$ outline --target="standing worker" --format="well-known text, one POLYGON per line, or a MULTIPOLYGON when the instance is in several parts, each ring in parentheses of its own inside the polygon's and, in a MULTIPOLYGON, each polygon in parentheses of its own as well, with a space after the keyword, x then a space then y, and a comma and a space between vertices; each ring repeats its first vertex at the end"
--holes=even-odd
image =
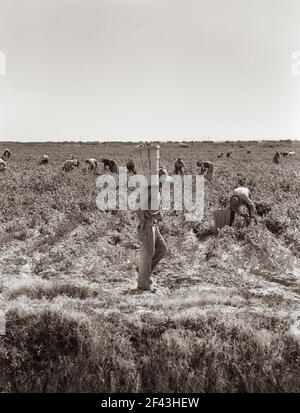
POLYGON ((137 230, 137 236, 142 246, 140 261, 138 268, 138 289, 143 290, 151 290, 152 282, 152 272, 157 265, 166 255, 168 251, 167 245, 158 228, 157 229, 156 221, 160 214, 159 210, 151 210, 151 186, 145 189, 148 191, 148 209, 142 209, 137 211, 139 222, 137 230))
POLYGON ((137 149, 134 153, 134 161, 136 168, 138 174, 146 176, 149 184, 144 188, 145 193, 145 203, 140 209, 136 211, 139 222, 137 229, 137 236, 141 244, 141 250, 140 261, 138 267, 138 289, 142 291, 151 290, 152 284, 152 272, 157 265, 166 255, 168 251, 167 245, 156 224, 157 220, 160 216, 159 208, 160 200, 160 193, 159 176, 162 179, 165 174, 164 168, 160 168, 159 150, 159 146, 154 147, 148 146, 137 149), (152 181, 153 175, 156 177, 155 184, 151 186, 152 181))

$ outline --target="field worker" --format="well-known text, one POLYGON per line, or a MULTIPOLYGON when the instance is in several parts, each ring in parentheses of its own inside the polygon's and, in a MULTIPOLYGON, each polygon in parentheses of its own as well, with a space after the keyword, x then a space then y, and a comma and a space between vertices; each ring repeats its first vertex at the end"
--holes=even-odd
POLYGON ((281 161, 281 155, 279 151, 276 151, 275 155, 274 153, 273 161, 275 164, 279 164, 281 161))
POLYGON ((2 156, 2 158, 5 162, 11 159, 12 155, 11 151, 7 148, 6 148, 2 156))
POLYGON ((186 166, 182 158, 179 157, 175 162, 174 167, 174 171, 176 175, 184 175, 186 172, 186 166))
POLYGON ((45 154, 45 156, 44 154, 40 162, 38 163, 41 165, 47 165, 49 162, 49 156, 45 154))
POLYGON ((234 153, 233 152, 232 150, 227 153, 227 158, 232 157, 230 156, 234 153))
POLYGON ((168 172, 166 168, 161 166, 159 168, 159 188, 160 192, 162 190, 162 186, 163 182, 168 181, 172 181, 172 179, 168 174, 168 172))
POLYGON ((131 160, 127 162, 126 166, 128 173, 136 174, 135 166, 133 161, 131 160))
POLYGON ((221 154, 217 155, 217 158, 222 158, 223 157, 223 153, 219 153, 221 154))
POLYGON ((63 166, 62 168, 64 172, 69 172, 73 170, 75 166, 76 167, 79 168, 79 161, 76 159, 69 159, 65 161, 63 166))
POLYGON ((96 159, 92 158, 90 158, 85 161, 88 165, 88 170, 89 172, 93 171, 97 169, 97 163, 96 159))
POLYGON ((248 188, 244 187, 239 187, 235 189, 234 188, 233 194, 230 199, 230 224, 228 225, 232 226, 234 222, 236 214, 237 214, 247 219, 250 218, 250 220, 253 219, 257 220, 256 219, 256 213, 255 206, 251 199, 250 198, 250 191, 248 188), (240 213, 240 209, 244 205, 247 209, 249 214, 249 218, 247 215, 240 213))
POLYGON ((0 159, 0 172, 2 172, 6 170, 7 169, 7 165, 5 161, 1 158, 0 159))
MULTIPOLYGON (((156 220, 159 216, 159 210, 151 210, 151 187, 149 186, 145 189, 148 193, 148 203, 143 207, 145 208, 136 211, 139 221, 137 232, 137 236, 140 241, 142 246, 139 266, 138 267, 138 289, 144 291, 151 290, 152 282, 152 272, 159 262, 166 256, 168 249, 166 242, 160 233, 156 225, 156 220)), ((157 191, 158 197, 159 195, 159 191, 157 191)))
POLYGON ((162 179, 166 176, 168 176, 168 172, 166 168, 162 166, 160 166, 159 169, 159 179, 162 178, 162 179))
POLYGON ((212 181, 213 177, 214 168, 214 164, 210 161, 199 161, 198 163, 197 161, 197 165, 200 169, 200 173, 201 175, 205 175, 206 179, 210 182, 212 181))
POLYGON ((102 161, 104 165, 104 169, 110 171, 112 173, 118 173, 118 166, 116 161, 111 159, 105 158, 103 158, 102 161))

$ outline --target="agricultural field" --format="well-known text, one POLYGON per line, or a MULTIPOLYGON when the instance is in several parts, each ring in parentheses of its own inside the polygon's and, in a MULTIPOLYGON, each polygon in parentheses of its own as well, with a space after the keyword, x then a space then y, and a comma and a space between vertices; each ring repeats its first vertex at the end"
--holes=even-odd
POLYGON ((106 157, 116 159, 119 165, 125 165, 135 144, 126 143, 4 143, 0 145, 0 153, 8 146, 14 155, 7 170, 0 174, 0 308, 6 317, 6 335, 0 336, 0 392, 300 392, 300 141, 230 143, 192 142, 188 148, 181 148, 178 143, 161 143, 161 161, 171 173, 175 159, 180 155, 186 162, 189 173, 197 173, 196 160, 210 160, 215 162, 215 174, 213 182, 205 184, 205 214, 202 222, 186 222, 182 212, 163 212, 159 227, 169 246, 169 253, 154 273, 156 292, 136 293, 136 268, 140 247, 136 236, 137 218, 133 212, 119 211, 102 212, 96 208, 96 175, 84 170, 84 159, 106 157), (232 189, 240 183, 249 186, 259 214, 257 225, 246 226, 242 219, 218 232, 213 227, 213 211, 227 206, 232 189), (70 154, 81 161, 80 167, 68 173, 62 171, 61 166, 70 154), (296 157, 284 159, 280 165, 273 164, 272 157, 277 149, 296 152, 296 157), (38 163, 44 153, 50 156, 50 164, 44 167, 38 163), (232 158, 217 158, 218 153, 232 151, 232 158))

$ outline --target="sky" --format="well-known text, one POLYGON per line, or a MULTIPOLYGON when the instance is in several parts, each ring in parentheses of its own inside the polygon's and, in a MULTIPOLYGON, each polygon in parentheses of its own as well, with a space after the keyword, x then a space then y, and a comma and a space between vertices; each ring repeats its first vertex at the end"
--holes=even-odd
POLYGON ((300 138, 300 0, 0 0, 0 141, 99 140, 183 140, 196 139, 203 140, 300 138))

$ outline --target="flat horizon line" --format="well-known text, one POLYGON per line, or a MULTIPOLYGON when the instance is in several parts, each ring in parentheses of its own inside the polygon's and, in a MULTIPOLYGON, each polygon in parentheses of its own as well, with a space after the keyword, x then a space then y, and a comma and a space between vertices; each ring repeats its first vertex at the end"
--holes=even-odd
POLYGON ((0 139, 0 144, 45 144, 49 143, 54 144, 95 144, 112 143, 116 144, 125 143, 163 143, 185 143, 189 144, 194 143, 212 143, 216 144, 221 143, 232 143, 244 142, 242 143, 251 142, 263 143, 280 142, 285 143, 292 142, 300 142, 300 137, 299 139, 291 138, 262 138, 254 139, 248 138, 228 139, 211 139, 207 138, 199 139, 200 138, 195 139, 191 138, 182 140, 178 139, 171 139, 167 140, 159 139, 141 139, 137 140, 124 138, 124 140, 85 140, 67 140, 69 139, 53 140, 38 141, 30 140, 7 140, 1 141, 0 139))

